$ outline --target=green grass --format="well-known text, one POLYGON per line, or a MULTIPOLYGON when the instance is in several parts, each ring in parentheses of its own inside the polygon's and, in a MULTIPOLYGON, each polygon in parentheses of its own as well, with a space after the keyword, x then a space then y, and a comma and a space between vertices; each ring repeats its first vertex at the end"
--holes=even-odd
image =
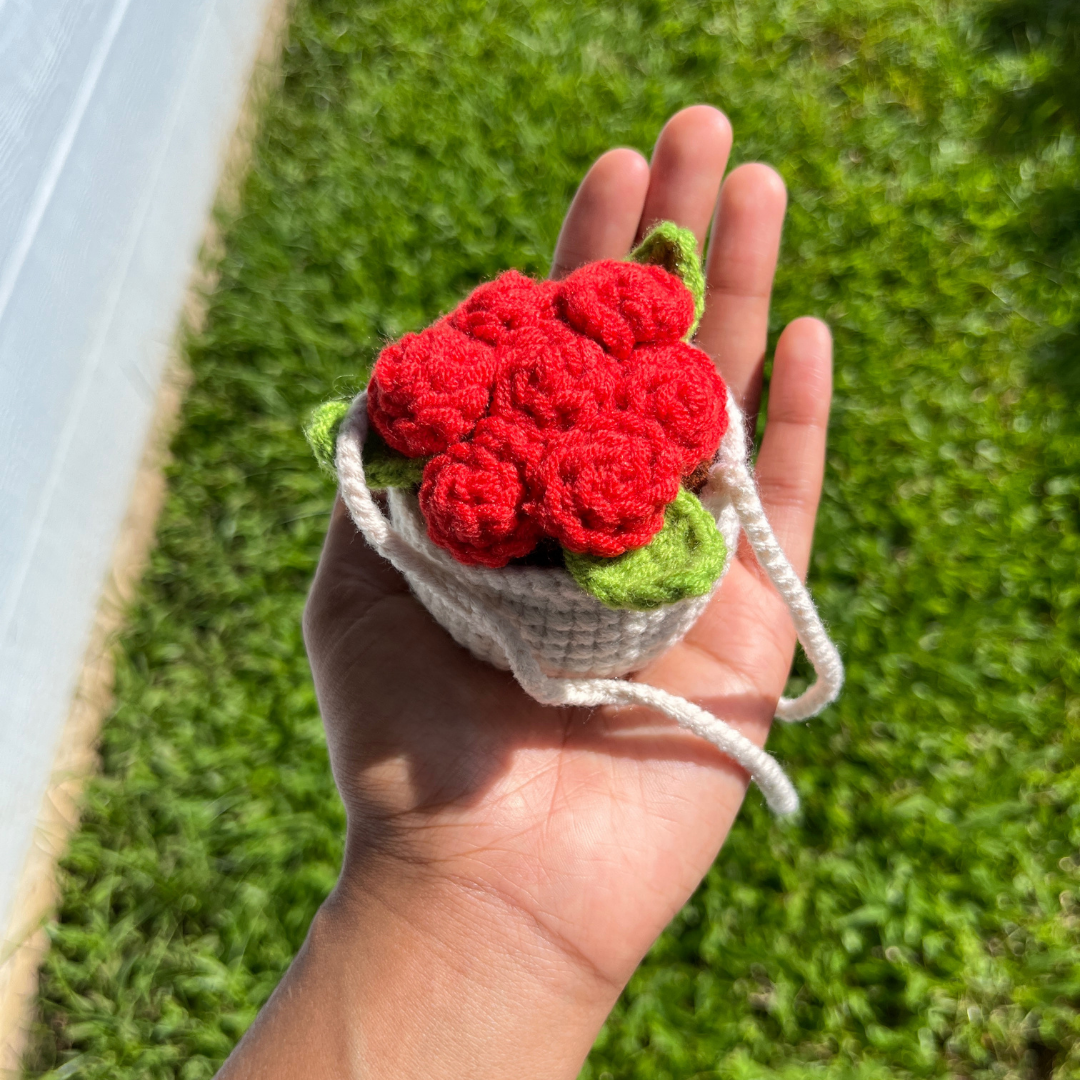
POLYGON ((585 1078, 1057 1077, 1080 1076, 1080 679, 1077 566, 1080 483, 1080 250, 1075 147, 1080 51, 1076 0, 762 0, 754 3, 387 0, 307 0, 297 7, 282 89, 270 104, 205 330, 189 348, 194 373, 152 566, 119 648, 118 705, 102 736, 103 774, 89 788, 84 822, 63 868, 63 904, 44 971, 29 1074, 89 1078, 210 1077, 280 977, 335 876, 343 830, 298 627, 302 603, 324 529, 332 489, 305 449, 299 422, 311 404, 355 386, 383 339, 423 325, 501 267, 544 273, 564 208, 589 160, 613 143, 648 148, 669 113, 699 99, 723 105, 735 123, 737 158, 773 161, 792 192, 772 329, 806 311, 828 318, 837 333, 836 401, 812 585, 849 663, 843 700, 809 726, 775 732, 772 744, 801 788, 806 812, 795 826, 772 821, 755 792, 713 872, 641 966, 595 1047, 585 1078))

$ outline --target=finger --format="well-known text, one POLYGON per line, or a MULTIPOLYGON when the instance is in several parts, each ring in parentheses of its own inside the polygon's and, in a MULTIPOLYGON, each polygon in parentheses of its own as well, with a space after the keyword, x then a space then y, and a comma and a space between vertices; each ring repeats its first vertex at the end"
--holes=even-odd
POLYGON ((817 318, 796 319, 784 329, 777 344, 770 386, 766 423, 756 471, 762 502, 775 534, 795 570, 805 578, 823 477, 827 429, 832 387, 832 343, 829 328, 817 318))
POLYGON ((649 186, 637 237, 638 241, 658 221, 669 220, 696 233, 701 251, 713 214, 732 143, 732 129, 727 117, 716 108, 706 105, 695 105, 680 111, 667 122, 658 139, 652 157, 649 186))
POLYGON ((757 411, 767 336, 769 305, 786 205, 786 192, 782 179, 773 169, 761 164, 746 164, 734 170, 723 184, 710 242, 706 270, 708 303, 695 342, 711 356, 751 422, 757 411))
POLYGON ((649 166, 641 154, 631 149, 619 148, 607 152, 596 161, 580 185, 565 219, 556 246, 550 277, 558 279, 585 263, 608 258, 622 259, 632 247, 649 183, 649 166))

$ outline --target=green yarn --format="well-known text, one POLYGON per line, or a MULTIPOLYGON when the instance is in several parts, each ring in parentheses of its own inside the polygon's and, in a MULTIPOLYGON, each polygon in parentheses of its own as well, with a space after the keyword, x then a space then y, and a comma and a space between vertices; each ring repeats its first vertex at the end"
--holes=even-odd
POLYGON ((672 221, 663 221, 654 226, 639 245, 628 257, 637 263, 658 265, 679 277, 693 295, 695 316, 687 340, 694 334, 703 313, 705 304, 705 278, 695 236, 691 230, 679 227, 672 221))
POLYGON ((425 466, 430 457, 410 458, 391 448, 374 428, 370 427, 364 444, 362 456, 366 481, 370 489, 397 488, 410 488, 420 484, 425 466))
POLYGON ((333 475, 335 469, 336 443, 341 424, 349 410, 351 404, 346 400, 339 399, 324 402, 313 410, 304 429, 305 436, 321 468, 333 475))
POLYGON ((580 586, 607 606, 616 609, 649 610, 687 598, 706 594, 722 572, 726 555, 726 546, 714 519, 691 491, 682 488, 666 509, 664 526, 648 545, 611 558, 565 552, 565 566, 580 586))
MULTIPOLYGON (((411 487, 419 484, 428 458, 408 458, 389 446, 372 426, 365 440, 362 454, 366 481, 371 489, 381 489, 393 487, 411 487)), ((336 444, 341 425, 350 408, 350 401, 338 399, 325 402, 314 410, 304 428, 304 433, 320 466, 331 475, 335 473, 336 444)))

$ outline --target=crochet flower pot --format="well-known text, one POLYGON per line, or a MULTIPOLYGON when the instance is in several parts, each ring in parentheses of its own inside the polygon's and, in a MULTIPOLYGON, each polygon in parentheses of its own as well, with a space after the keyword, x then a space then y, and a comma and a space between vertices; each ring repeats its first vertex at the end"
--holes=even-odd
POLYGON ((533 281, 511 270, 479 288, 453 312, 419 334, 409 334, 380 353, 367 390, 350 403, 330 401, 314 415, 307 434, 321 461, 336 468, 344 501, 366 540, 403 573, 417 597, 448 632, 475 655, 512 673, 533 697, 550 704, 644 704, 660 710, 721 747, 752 773, 775 810, 788 813, 798 805, 794 789, 774 760, 722 721, 691 703, 644 684, 622 680, 678 641, 697 620, 728 568, 742 528, 786 602, 819 679, 799 700, 781 699, 778 717, 802 720, 836 697, 843 668, 807 593, 772 536, 747 465, 743 420, 710 359, 689 343, 704 305, 704 283, 693 235, 664 222, 627 261, 589 263, 559 282, 533 281), (372 489, 387 491, 385 514, 372 498, 372 489))

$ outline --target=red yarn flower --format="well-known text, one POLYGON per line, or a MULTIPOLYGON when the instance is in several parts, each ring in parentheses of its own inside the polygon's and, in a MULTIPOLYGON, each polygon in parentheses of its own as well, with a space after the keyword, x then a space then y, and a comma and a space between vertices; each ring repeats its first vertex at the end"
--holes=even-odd
POLYGON ((599 342, 621 359, 627 358, 636 343, 677 342, 688 333, 694 318, 694 299, 679 279, 659 266, 606 260, 582 266, 563 281, 559 301, 560 311, 571 326, 599 342))
POLYGON ((480 287, 446 319, 385 349, 376 362, 367 404, 371 421, 389 445, 412 458, 434 455, 425 468, 418 498, 432 540, 464 563, 496 568, 530 552, 542 536, 554 537, 568 551, 611 557, 646 544, 663 525, 665 508, 678 492, 681 478, 714 455, 727 425, 725 386, 706 355, 682 341, 694 318, 694 299, 679 279, 660 267, 609 261, 584 266, 561 282, 533 282, 513 270, 480 287))
POLYGON ((681 450, 681 469, 687 474, 703 461, 713 458, 727 427, 726 387, 710 358, 702 351, 681 341, 670 344, 637 347, 624 368, 624 390, 626 408, 635 414, 653 419, 660 424, 669 440, 681 450))
POLYGON ((678 450, 669 442, 659 424, 631 413, 623 412, 599 417, 591 423, 558 436, 549 443, 545 455, 529 475, 533 503, 531 510, 545 534, 553 536, 569 551, 612 557, 647 543, 663 526, 665 506, 676 496, 680 483, 678 450))
POLYGON ((541 429, 565 430, 588 421, 613 406, 621 381, 618 364, 596 343, 557 320, 549 323, 523 328, 509 337, 500 353, 490 412, 494 416, 531 422, 541 429))
POLYGON ((503 567, 510 559, 526 555, 534 548, 540 536, 537 526, 524 510, 527 491, 520 467, 480 441, 459 443, 433 458, 425 467, 419 494, 419 502, 431 539, 465 564, 493 567, 503 567))
POLYGON ((407 334, 398 342, 384 349, 376 362, 369 388, 368 410, 371 421, 389 445, 409 457, 421 457, 442 451, 469 434, 488 407, 496 358, 493 350, 454 328, 443 319, 419 334, 407 334))
POLYGON ((554 319, 554 299, 559 284, 549 281, 538 282, 510 269, 493 281, 480 285, 449 317, 450 323, 457 329, 490 345, 502 345, 511 332, 526 326, 534 326, 554 319))

